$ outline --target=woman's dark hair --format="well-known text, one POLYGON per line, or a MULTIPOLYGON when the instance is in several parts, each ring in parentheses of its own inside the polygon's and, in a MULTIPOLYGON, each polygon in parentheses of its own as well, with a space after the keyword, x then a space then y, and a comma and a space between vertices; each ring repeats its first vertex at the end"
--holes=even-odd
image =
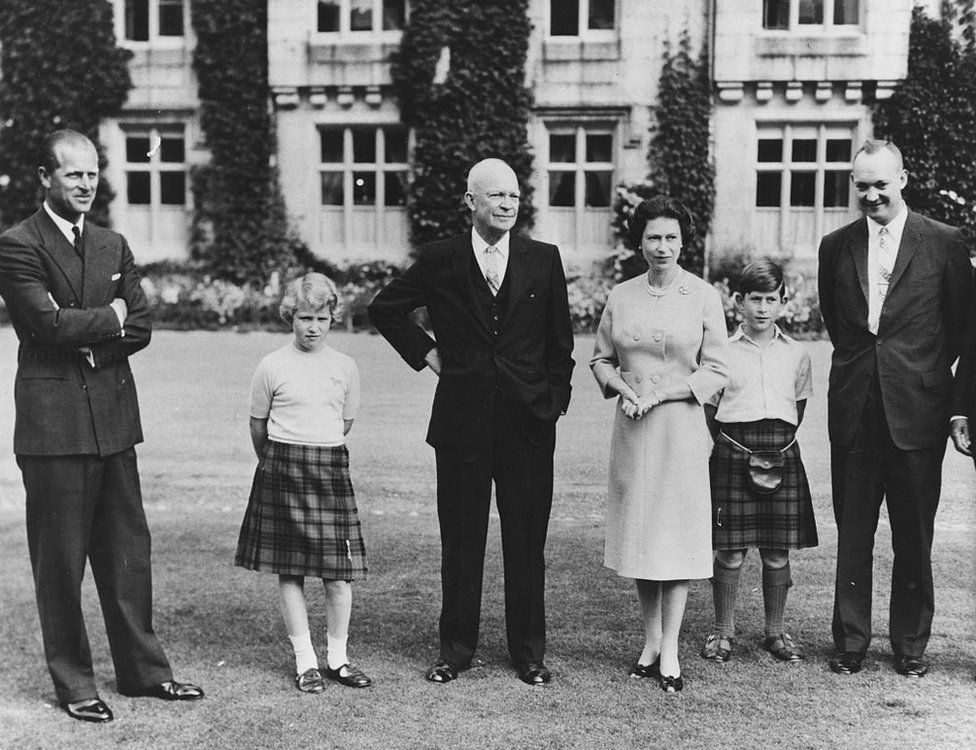
POLYGON ((634 210, 628 223, 628 237, 634 248, 639 250, 641 246, 641 241, 648 222, 658 218, 670 218, 678 221, 681 232, 682 246, 688 245, 695 236, 696 232, 695 222, 689 210, 678 200, 665 195, 661 195, 641 202, 634 210))
POLYGON ((768 259, 759 259, 748 264, 741 273, 737 286, 737 291, 744 296, 752 292, 768 292, 779 291, 783 297, 786 293, 782 268, 776 263, 768 259))

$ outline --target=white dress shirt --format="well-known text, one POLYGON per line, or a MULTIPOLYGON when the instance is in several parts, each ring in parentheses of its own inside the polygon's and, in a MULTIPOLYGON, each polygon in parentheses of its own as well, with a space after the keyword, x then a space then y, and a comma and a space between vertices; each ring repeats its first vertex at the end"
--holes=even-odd
POLYGON ((900 212, 886 225, 882 225, 870 218, 867 219, 868 235, 868 272, 870 281, 869 285, 868 314, 868 328, 873 334, 877 335, 882 304, 879 286, 884 280, 881 274, 881 242, 879 233, 883 227, 887 229, 888 236, 885 243, 889 249, 890 269, 893 269, 908 213, 907 207, 903 203, 900 212))
MULTIPOLYGON (((510 233, 506 232, 493 246, 497 249, 496 266, 498 273, 499 285, 504 280, 508 262, 510 233)), ((472 229, 472 245, 476 260, 483 276, 486 275, 486 255, 485 250, 490 246, 478 233, 473 227, 472 229)))
POLYGON ((77 226, 80 233, 83 234, 85 217, 84 214, 80 215, 77 223, 73 224, 55 213, 45 200, 43 204, 44 209, 55 224, 71 245, 74 247, 74 241, 73 227, 77 226))

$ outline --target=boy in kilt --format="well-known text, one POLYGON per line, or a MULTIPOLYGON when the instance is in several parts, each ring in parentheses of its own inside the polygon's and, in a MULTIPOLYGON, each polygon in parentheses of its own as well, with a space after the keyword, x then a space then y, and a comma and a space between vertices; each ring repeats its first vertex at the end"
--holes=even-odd
POLYGON ((343 437, 350 431, 360 403, 359 372, 354 360, 324 344, 331 325, 341 315, 341 303, 334 283, 321 273, 311 273, 288 284, 280 306, 281 317, 293 327, 294 340, 265 357, 258 365, 251 383, 250 432, 258 462, 234 560, 239 567, 278 574, 281 611, 296 661, 295 687, 306 693, 322 692, 325 686, 310 635, 304 589, 305 575, 322 579, 326 594, 327 648, 328 665, 323 676, 350 687, 365 688, 371 684, 370 678, 348 661, 346 648, 352 601, 351 581, 367 575, 365 548, 348 467, 348 454, 343 437))
POLYGON ((707 422, 715 442, 710 459, 714 558, 712 579, 715 625, 700 654, 707 660, 727 662, 734 646, 734 611, 740 573, 748 548, 758 548, 761 560, 765 619, 764 648, 780 661, 793 662, 803 659, 803 652, 784 628, 784 611, 791 580, 789 550, 818 545, 818 539, 811 495, 795 435, 812 390, 811 357, 800 344, 784 334, 775 323, 787 298, 781 268, 770 260, 759 260, 745 267, 734 298, 744 320, 729 339, 729 384, 704 406, 707 422))

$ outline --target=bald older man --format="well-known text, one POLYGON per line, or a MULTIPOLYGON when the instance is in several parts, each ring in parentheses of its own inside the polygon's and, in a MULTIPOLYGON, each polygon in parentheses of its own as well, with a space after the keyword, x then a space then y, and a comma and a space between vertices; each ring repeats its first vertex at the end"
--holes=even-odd
POLYGON ((442 602, 439 660, 426 671, 428 681, 446 683, 471 666, 478 640, 483 571, 492 481, 501 522, 508 650, 521 680, 533 686, 547 683, 552 678, 543 661, 545 644, 544 551, 553 490, 553 457, 556 422, 570 401, 573 341, 565 280, 558 248, 513 234, 521 194, 515 173, 503 160, 487 159, 470 168, 464 200, 473 221, 472 232, 420 248, 416 262, 378 295, 368 309, 375 327, 416 371, 428 367, 439 377, 427 437, 436 454, 438 511, 442 549, 442 602), (410 312, 426 306, 435 339, 410 320, 410 312))

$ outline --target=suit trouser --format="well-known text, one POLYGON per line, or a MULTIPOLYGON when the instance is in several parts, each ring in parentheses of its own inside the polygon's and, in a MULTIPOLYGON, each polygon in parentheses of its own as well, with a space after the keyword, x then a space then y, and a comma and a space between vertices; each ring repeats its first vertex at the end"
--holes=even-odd
POLYGON ((873 549, 881 502, 886 499, 894 553, 889 610, 889 639, 895 654, 918 658, 924 653, 930 634, 934 608, 934 592, 931 557, 934 522, 941 492, 941 469, 946 443, 919 450, 901 450, 892 442, 876 377, 869 390, 853 440, 849 445, 832 445, 831 458, 834 513, 838 531, 838 545, 834 611, 832 628, 835 645, 839 651, 864 652, 870 643, 872 631, 871 624, 873 549))
POLYGON ((46 658, 59 702, 73 702, 97 696, 90 649, 81 606, 81 589, 87 557, 96 583, 114 664, 118 690, 129 693, 173 678, 169 663, 153 630, 150 555, 150 535, 143 508, 135 450, 131 448, 106 457, 91 455, 49 456, 18 456, 26 492, 27 535, 46 658))
POLYGON ((500 523, 504 570, 506 630, 508 650, 515 664, 543 660, 545 644, 545 547, 553 490, 554 426, 540 445, 528 440, 505 405, 496 405, 490 442, 484 454, 476 457, 447 449, 436 450, 438 511, 442 549, 442 610, 440 620, 440 658, 458 668, 467 668, 478 644, 484 560, 492 485, 494 479, 500 523))

